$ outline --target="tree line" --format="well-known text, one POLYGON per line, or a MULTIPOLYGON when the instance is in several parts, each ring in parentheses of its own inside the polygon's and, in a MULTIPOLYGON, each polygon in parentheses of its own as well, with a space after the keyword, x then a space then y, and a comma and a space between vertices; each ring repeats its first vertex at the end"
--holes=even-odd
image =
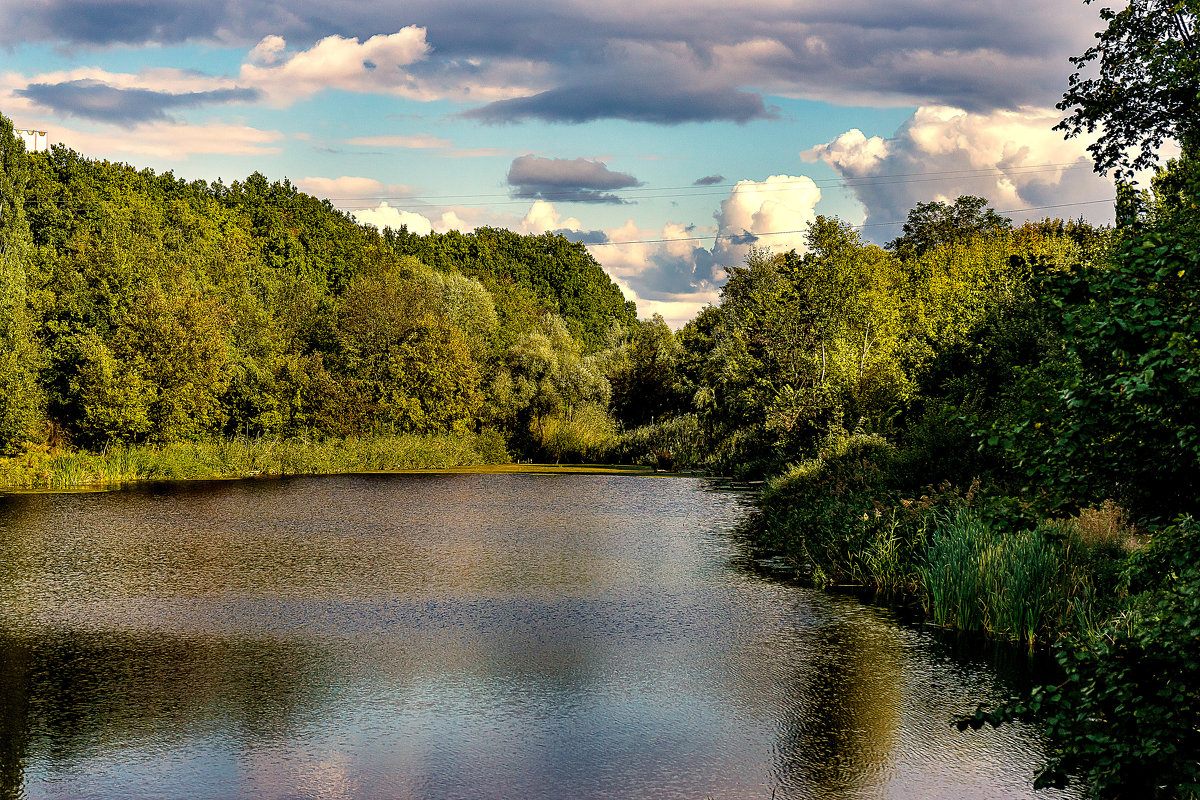
POLYGON ((270 182, 259 173, 225 186, 83 157, 60 145, 45 153, 25 153, 8 120, 0 117, 0 269, 0 450, 12 454, 33 440, 100 451, 113 444, 176 442, 211 437, 333 437, 499 430, 525 451, 542 452, 548 425, 570 440, 576 416, 585 420, 608 401, 608 385, 590 357, 605 344, 610 327, 635 323, 636 312, 583 246, 556 235, 523 236, 495 229, 417 236, 404 229, 377 231, 285 182, 270 182))

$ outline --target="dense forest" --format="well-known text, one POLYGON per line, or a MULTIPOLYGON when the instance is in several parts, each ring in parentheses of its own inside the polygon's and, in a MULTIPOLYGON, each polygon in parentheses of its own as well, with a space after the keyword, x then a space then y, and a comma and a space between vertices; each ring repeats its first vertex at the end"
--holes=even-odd
POLYGON ((217 437, 363 437, 385 433, 464 434, 488 430, 501 432, 521 451, 544 456, 583 455, 573 443, 577 418, 607 434, 608 384, 595 359, 614 329, 636 325, 636 312, 585 249, 558 236, 522 236, 494 229, 415 236, 404 230, 378 232, 284 182, 273 184, 258 174, 230 185, 189 182, 120 164, 90 160, 64 147, 26 154, 5 119, 0 135, 3 158, 3 297, 0 326, 6 360, 0 373, 0 448, 11 455, 34 442, 96 450, 138 443, 160 444, 217 437))

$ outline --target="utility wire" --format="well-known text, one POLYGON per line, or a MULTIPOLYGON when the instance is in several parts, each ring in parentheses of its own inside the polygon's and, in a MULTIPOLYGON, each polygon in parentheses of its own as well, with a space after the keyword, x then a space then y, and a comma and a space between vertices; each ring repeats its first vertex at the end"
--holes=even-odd
MULTIPOLYGON (((587 246, 616 246, 640 244, 650 244, 680 242, 717 240, 726 239, 730 240, 748 237, 757 237, 806 233, 805 229, 798 230, 757 232, 744 232, 736 234, 718 234, 704 236, 609 242, 583 243, 587 246)), ((998 211, 999 214, 1011 214, 1031 211, 1115 202, 1115 198, 1104 200, 1098 200, 1040 206, 998 211)), ((866 223, 847 227, 860 230, 864 228, 898 225, 902 225, 906 220, 866 223)))
MULTIPOLYGON (((1065 162, 1054 164, 1026 165, 1009 169, 992 168, 905 173, 886 175, 816 179, 804 177, 769 183, 752 182, 751 186, 745 186, 745 182, 698 186, 654 187, 636 187, 590 190, 598 193, 608 191, 626 194, 657 192, 684 192, 680 194, 637 194, 638 199, 659 199, 721 195, 737 191, 771 192, 786 191, 798 184, 812 183, 818 188, 852 188, 868 186, 931 182, 944 180, 1023 176, 1070 170, 1091 169, 1090 163, 1065 162)), ((392 201, 425 202, 466 198, 509 198, 501 201, 455 204, 467 207, 488 205, 521 204, 543 198, 535 197, 512 198, 511 192, 486 194, 408 195, 368 195, 324 198, 337 205, 364 202, 392 201)))

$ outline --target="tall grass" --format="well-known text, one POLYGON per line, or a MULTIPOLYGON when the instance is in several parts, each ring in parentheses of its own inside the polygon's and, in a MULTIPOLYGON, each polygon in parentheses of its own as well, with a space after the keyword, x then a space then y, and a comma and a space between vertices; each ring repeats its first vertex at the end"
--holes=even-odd
POLYGON ((0 487, 59 489, 111 485, 140 480, 170 480, 220 478, 262 475, 322 474, 411 469, 431 469, 504 463, 510 460, 501 435, 494 431, 462 436, 440 435, 405 435, 359 439, 334 439, 318 441, 297 438, 279 439, 225 439, 197 442, 182 442, 159 446, 117 446, 100 453, 58 450, 35 445, 19 455, 0 460, 0 487))
POLYGON ((936 524, 919 569, 929 612, 935 622, 964 630, 983 631, 1030 643, 1062 629, 1089 599, 1089 584, 1072 579, 1069 546, 1047 525, 1016 531, 1005 530, 973 509, 962 507, 942 516, 936 524))
POLYGON ((918 570, 926 592, 928 610, 934 621, 940 624, 967 630, 980 630, 984 628, 983 617, 984 554, 993 537, 989 526, 966 509, 958 509, 954 514, 937 524, 926 548, 924 562, 918 570))

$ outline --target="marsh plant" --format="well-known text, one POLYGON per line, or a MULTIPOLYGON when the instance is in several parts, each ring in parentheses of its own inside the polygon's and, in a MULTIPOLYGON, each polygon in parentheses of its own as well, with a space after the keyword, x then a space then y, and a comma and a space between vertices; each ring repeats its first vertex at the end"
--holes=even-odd
MULTIPOLYGON (((1116 599, 1117 571, 1121 562, 1105 550, 1110 539, 1097 539, 1087 526, 1097 517, 1087 509, 1080 517, 1056 521, 1043 521, 1032 527, 1010 527, 998 521, 984 509, 962 507, 939 513, 919 568, 927 610, 936 623, 966 630, 975 630, 1026 642, 1051 640, 1067 630, 1086 630, 1096 626, 1116 599)), ((1111 518, 1120 511, 1114 506, 1107 506, 1102 515, 1111 518)))
POLYGON ((363 438, 329 439, 315 441, 302 438, 215 439, 211 441, 179 442, 158 446, 117 445, 98 453, 62 450, 39 445, 28 446, 20 455, 0 460, 0 487, 62 489, 86 486, 104 486, 139 480, 205 479, 257 475, 325 474, 414 469, 433 469, 472 465, 507 463, 510 459, 500 433, 486 431, 478 434, 456 435, 404 435, 363 438))

